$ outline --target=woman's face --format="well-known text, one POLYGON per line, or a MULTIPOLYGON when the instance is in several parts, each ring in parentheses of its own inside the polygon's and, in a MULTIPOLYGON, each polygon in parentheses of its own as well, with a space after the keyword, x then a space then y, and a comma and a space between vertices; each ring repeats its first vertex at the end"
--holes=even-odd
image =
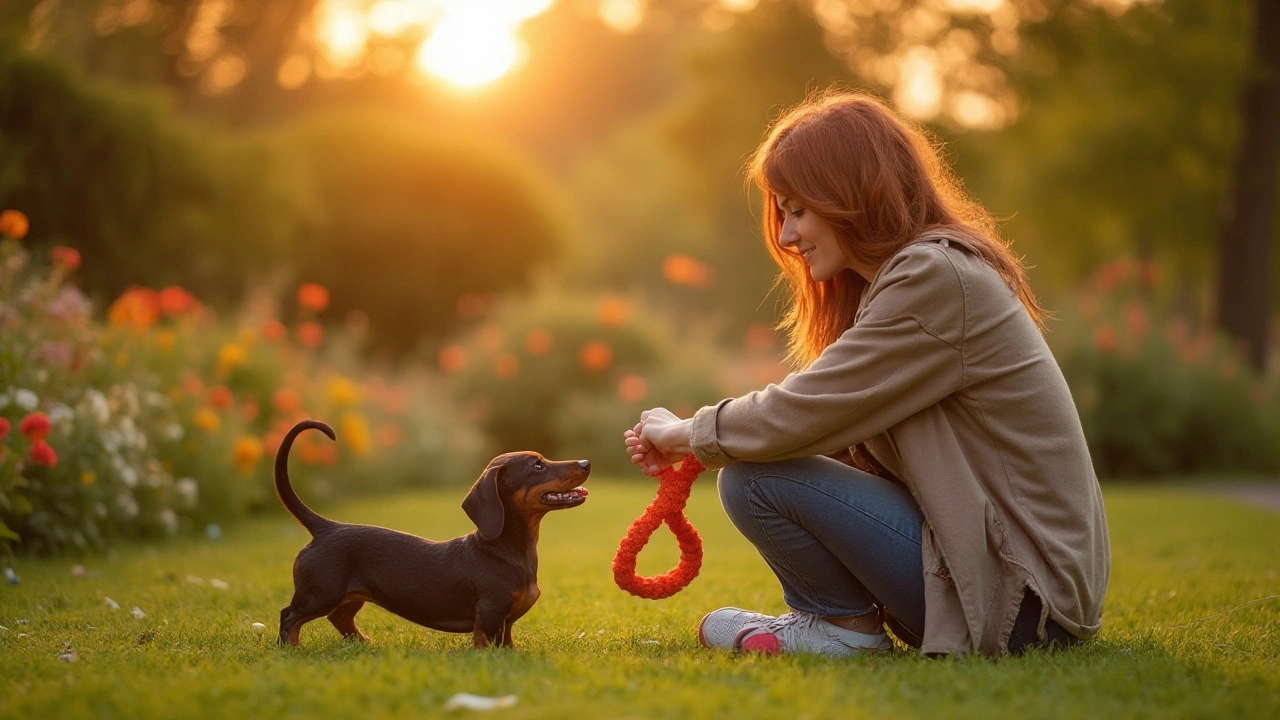
POLYGON ((855 269, 852 259, 848 257, 832 226, 817 214, 810 211, 794 199, 778 195, 777 204, 783 220, 778 242, 784 250, 798 254, 806 263, 813 281, 823 282, 832 278, 844 269, 855 269))

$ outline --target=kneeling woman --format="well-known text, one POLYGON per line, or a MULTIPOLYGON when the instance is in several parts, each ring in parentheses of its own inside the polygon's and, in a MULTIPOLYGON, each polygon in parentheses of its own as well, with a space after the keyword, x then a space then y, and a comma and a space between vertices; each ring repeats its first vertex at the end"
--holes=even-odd
POLYGON ((829 94, 796 107, 779 121, 756 152, 749 170, 764 196, 763 234, 792 294, 783 325, 797 370, 777 385, 706 407, 684 420, 661 408, 646 411, 624 438, 633 461, 651 475, 691 453, 708 468, 720 468, 719 491, 726 512, 778 576, 790 612, 777 617, 732 607, 711 611, 698 626, 703 644, 726 649, 841 655, 890 648, 885 629, 926 654, 978 652, 991 656, 1088 639, 1098 631, 1110 564, 1108 534, 1100 491, 1069 389, 1042 336, 1040 309, 1016 256, 999 240, 991 215, 967 197, 924 135, 873 98, 859 94, 829 94))

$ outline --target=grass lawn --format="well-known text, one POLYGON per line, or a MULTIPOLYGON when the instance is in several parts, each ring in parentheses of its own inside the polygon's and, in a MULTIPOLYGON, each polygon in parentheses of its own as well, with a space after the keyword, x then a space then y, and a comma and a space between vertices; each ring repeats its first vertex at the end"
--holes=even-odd
MULTIPOLYGON (((13 561, 22 584, 0 588, 0 718, 247 718, 291 716, 313 718, 415 718, 449 714, 442 707, 455 692, 518 697, 516 705, 486 714, 493 717, 830 717, 935 718, 1047 717, 1276 718, 1280 711, 1280 599, 1243 604, 1280 593, 1280 514, 1182 490, 1123 486, 1106 489, 1113 544, 1113 571, 1102 634, 1092 642, 1067 652, 1035 652, 995 663, 980 658, 922 659, 907 651, 848 659, 742 657, 701 649, 693 630, 703 612, 725 604, 781 612, 780 590, 765 565, 725 519, 708 476, 696 485, 688 514, 706 541, 704 573, 680 595, 658 602, 635 599, 614 587, 609 564, 622 532, 653 496, 654 484, 594 479, 587 505, 547 516, 540 545, 542 598, 514 629, 518 650, 473 651, 470 636, 427 631, 368 604, 357 620, 372 643, 346 643, 324 619, 305 626, 300 648, 280 649, 275 642, 279 611, 291 596, 290 562, 308 537, 282 510, 271 517, 228 529, 223 538, 134 547, 84 562, 89 574, 73 576, 74 561, 13 561), (71 643, 79 660, 59 661, 65 643, 71 643)), ((387 525, 437 540, 471 530, 459 505, 465 489, 423 491, 325 508, 336 519, 387 525)), ((641 557, 642 574, 665 571, 677 560, 675 545, 664 528, 641 557)))

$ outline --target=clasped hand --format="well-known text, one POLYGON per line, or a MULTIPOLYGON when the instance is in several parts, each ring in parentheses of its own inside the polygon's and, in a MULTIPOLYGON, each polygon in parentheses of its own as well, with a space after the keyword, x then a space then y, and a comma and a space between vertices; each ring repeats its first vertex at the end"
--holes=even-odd
POLYGON ((624 433, 624 441, 631 461, 647 475, 654 476, 678 462, 691 453, 690 441, 692 420, 681 419, 665 408, 655 408, 641 413, 640 422, 624 433))

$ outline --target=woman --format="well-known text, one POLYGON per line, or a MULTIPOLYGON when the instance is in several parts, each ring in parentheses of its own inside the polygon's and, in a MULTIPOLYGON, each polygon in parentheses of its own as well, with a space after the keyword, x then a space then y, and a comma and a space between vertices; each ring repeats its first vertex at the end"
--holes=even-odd
POLYGON ((832 93, 806 102, 781 118, 752 157, 749 173, 764 195, 763 230, 769 250, 792 293, 782 327, 796 371, 778 384, 701 409, 688 420, 656 407, 623 435, 631 460, 651 475, 691 454, 708 468, 719 468, 719 492, 726 512, 778 576, 790 613, 777 617, 723 607, 703 617, 698 634, 704 645, 735 650, 840 655, 890 648, 885 629, 926 654, 980 652, 992 657, 1034 646, 1071 644, 1097 633, 1110 564, 1108 534, 1101 495, 1069 389, 1041 334, 1043 314, 1024 276, 1021 263, 998 238, 992 216, 968 198, 923 134, 866 94, 832 93))

